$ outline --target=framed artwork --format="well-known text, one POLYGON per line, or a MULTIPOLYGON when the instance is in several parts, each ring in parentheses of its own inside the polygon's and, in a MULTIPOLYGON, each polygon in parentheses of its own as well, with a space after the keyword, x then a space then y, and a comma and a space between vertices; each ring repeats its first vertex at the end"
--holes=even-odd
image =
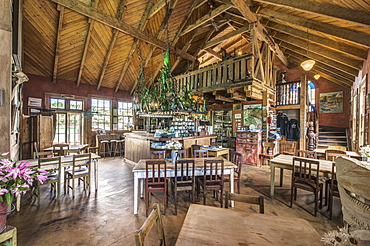
POLYGON ((343 92, 341 91, 337 92, 323 93, 320 93, 320 113, 343 113, 343 92))
POLYGON ((242 104, 233 104, 233 110, 242 110, 242 104))
POLYGON ((29 115, 40 115, 41 113, 41 109, 39 108, 29 108, 29 115))
POLYGON ((242 118, 242 114, 240 113, 238 113, 234 115, 234 118, 237 119, 241 119, 242 118))
POLYGON ((248 126, 249 128, 249 130, 255 130, 262 129, 262 104, 249 104, 247 105, 243 105, 243 126, 248 126))
POLYGON ((31 107, 41 107, 42 105, 42 98, 40 98, 28 97, 28 106, 31 107))

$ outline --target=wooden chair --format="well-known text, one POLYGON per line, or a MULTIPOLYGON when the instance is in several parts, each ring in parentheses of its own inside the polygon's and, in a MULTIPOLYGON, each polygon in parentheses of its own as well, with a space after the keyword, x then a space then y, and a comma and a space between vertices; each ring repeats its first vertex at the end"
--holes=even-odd
POLYGON ((69 193, 68 192, 70 187, 72 190, 72 196, 74 199, 75 195, 75 179, 82 180, 84 185, 84 190, 86 190, 86 186, 88 187, 88 191, 90 195, 91 187, 91 153, 86 153, 88 154, 79 154, 73 155, 73 163, 72 167, 66 168, 64 174, 65 172, 64 186, 65 192, 69 193), (70 182, 71 180, 71 184, 70 186, 70 182))
POLYGON ((156 229, 158 237, 158 240, 156 245, 160 245, 164 246, 166 245, 165 241, 165 237, 163 224, 162 221, 162 217, 159 204, 157 204, 157 203, 153 205, 153 209, 148 217, 143 224, 140 229, 135 231, 134 234, 135 242, 136 246, 144 246, 145 239, 148 234, 153 226, 156 225, 156 229))
POLYGON ((295 155, 296 151, 296 147, 297 143, 296 141, 280 141, 280 150, 279 152, 283 154, 291 155, 295 155))
POLYGON ((194 151, 196 150, 200 150, 200 145, 191 145, 191 154, 193 158, 194 156, 194 151))
MULTIPOLYGON (((237 152, 234 152, 233 155, 232 162, 237 165, 237 166, 234 172, 234 182, 238 183, 237 184, 238 192, 239 195, 240 193, 240 184, 241 180, 242 164, 242 154, 237 152)), ((226 182, 230 182, 230 179, 228 175, 225 175, 224 179, 224 183, 226 182)))
POLYGON ((336 158, 340 156, 343 156, 348 157, 347 153, 346 152, 346 151, 334 149, 326 149, 325 152, 325 159, 331 161, 335 161, 336 158))
POLYGON ((294 157, 293 160, 293 166, 291 188, 291 197, 290 208, 293 204, 293 196, 296 201, 297 193, 297 189, 302 189, 313 193, 315 200, 315 205, 314 216, 318 215, 317 214, 318 206, 318 199, 320 195, 320 209, 322 205, 322 196, 323 184, 319 182, 319 170, 320 162, 315 160, 309 160, 304 158, 294 157))
POLYGON ((61 175, 61 157, 59 156, 60 157, 42 158, 38 159, 38 168, 47 171, 48 173, 43 175, 47 176, 47 180, 46 180, 41 184, 37 184, 37 186, 35 190, 35 194, 37 198, 38 202, 38 208, 40 205, 40 186, 42 185, 46 185, 50 184, 52 189, 56 195, 57 201, 60 201, 60 197, 61 175))
POLYGON ((315 151, 303 150, 297 150, 296 152, 296 156, 306 158, 310 158, 317 159, 317 153, 315 151))
POLYGON ((187 151, 185 150, 178 150, 178 158, 187 158, 187 151))
POLYGON ((338 184, 336 177, 335 170, 335 161, 334 163, 333 161, 332 166, 331 178, 327 179, 325 183, 325 194, 326 192, 325 199, 325 206, 328 205, 329 215, 330 221, 332 218, 333 202, 334 196, 336 197, 340 197, 339 193, 338 184))
POLYGON ((166 151, 164 150, 162 151, 150 151, 150 159, 166 159, 166 151))
POLYGON ((60 143, 62 144, 54 144, 53 147, 53 152, 54 156, 64 156, 68 154, 69 150, 69 144, 64 144, 60 143))
POLYGON ((225 191, 225 208, 228 208, 229 204, 230 199, 231 200, 235 201, 240 202, 255 204, 259 205, 259 212, 262 214, 264 214, 264 198, 262 195, 260 196, 240 195, 242 194, 229 193, 228 191, 225 191))
POLYGON ((265 160, 269 160, 273 158, 277 155, 275 152, 275 143, 273 142, 263 142, 263 154, 262 152, 259 156, 261 165, 263 165, 265 164, 265 160))
POLYGON ((344 146, 328 146, 328 149, 333 149, 338 150, 347 151, 347 148, 344 146))
POLYGON ((34 143, 34 159, 47 158, 53 157, 54 155, 53 156, 53 151, 38 151, 37 143, 35 141, 34 143))
POLYGON ((164 213, 166 213, 167 199, 167 192, 166 167, 166 161, 164 160, 149 160, 147 161, 146 162, 146 177, 145 182, 146 180, 145 192, 146 214, 147 217, 148 215, 149 203, 149 197, 150 193, 164 192, 164 213), (163 172, 160 171, 163 170, 163 172))
POLYGON ((200 189, 201 186, 203 190, 203 203, 205 206, 206 202, 206 197, 205 192, 209 190, 210 190, 214 191, 216 195, 218 190, 221 194, 220 200, 221 208, 223 204, 223 182, 224 174, 223 176, 224 170, 224 162, 221 158, 221 160, 204 160, 204 166, 203 171, 204 175, 200 177, 198 177, 197 182, 197 197, 199 197, 200 189))
POLYGON ((208 150, 194 150, 194 158, 201 158, 208 157, 208 150))
MULTIPOLYGON (((175 208, 175 215, 177 215, 177 193, 180 191, 187 191, 191 191, 192 201, 192 203, 195 203, 195 172, 194 168, 195 168, 194 160, 183 160, 179 159, 181 160, 176 160, 175 165, 175 176, 171 181, 171 189, 174 200, 175 208)), ((190 192, 189 192, 189 196, 190 196, 190 192)))

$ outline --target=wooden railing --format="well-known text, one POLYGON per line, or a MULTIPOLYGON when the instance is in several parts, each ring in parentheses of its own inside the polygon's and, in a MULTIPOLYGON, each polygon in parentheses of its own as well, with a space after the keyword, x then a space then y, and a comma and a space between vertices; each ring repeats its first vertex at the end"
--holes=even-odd
POLYGON ((226 60, 192 71, 186 73, 175 77, 180 90, 184 90, 185 87, 187 91, 199 90, 207 88, 209 89, 221 86, 227 83, 235 83, 247 81, 252 80, 253 71, 251 69, 251 60, 253 56, 250 54, 226 60))
POLYGON ((300 104, 300 94, 301 82, 299 81, 292 81, 294 82, 289 82, 278 84, 276 84, 276 104, 277 106, 288 105, 296 105, 300 104))

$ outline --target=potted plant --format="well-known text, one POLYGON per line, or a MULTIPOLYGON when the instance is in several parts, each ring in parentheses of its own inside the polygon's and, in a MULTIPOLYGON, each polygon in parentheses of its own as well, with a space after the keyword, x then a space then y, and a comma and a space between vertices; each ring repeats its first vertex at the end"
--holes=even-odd
POLYGON ((17 211, 19 211, 20 205, 20 197, 32 188, 33 182, 38 182, 41 184, 48 178, 44 174, 48 173, 42 169, 34 168, 29 168, 30 163, 23 161, 12 161, 4 157, 10 153, 8 152, 5 153, 1 154, 2 158, 0 160, 0 233, 5 229, 6 225, 6 217, 8 212, 8 208, 11 207, 14 198, 18 199, 17 200, 17 211))

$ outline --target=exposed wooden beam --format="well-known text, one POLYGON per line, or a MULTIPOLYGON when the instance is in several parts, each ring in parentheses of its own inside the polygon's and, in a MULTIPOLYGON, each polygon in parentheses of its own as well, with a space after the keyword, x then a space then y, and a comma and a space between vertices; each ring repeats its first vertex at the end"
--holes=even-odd
POLYGON ((148 15, 149 20, 152 17, 166 5, 166 0, 161 0, 157 2, 151 9, 149 14, 148 15))
POLYGON ((309 56, 314 60, 316 54, 332 60, 340 63, 354 69, 359 69, 362 64, 361 60, 357 60, 342 55, 336 52, 324 48, 324 47, 314 44, 310 43, 298 38, 292 39, 290 35, 279 34, 274 36, 276 40, 280 40, 284 43, 280 43, 280 45, 286 47, 284 48, 291 49, 300 50, 300 54, 305 51, 310 54, 309 56))
POLYGON ((205 15, 200 18, 194 23, 190 25, 187 26, 181 34, 182 35, 183 35, 191 31, 209 21, 227 10, 233 7, 231 4, 223 4, 218 7, 210 12, 210 13, 205 15))
MULTIPOLYGON (((120 21, 113 17, 87 5, 77 0, 52 0, 52 1, 75 11, 83 15, 94 19, 99 22, 118 30, 131 36, 137 38, 153 45, 163 50, 167 49, 167 43, 159 39, 153 37, 142 31, 131 26, 124 22, 120 21)), ((180 56, 185 59, 192 61, 196 59, 195 57, 183 52, 175 47, 171 47, 171 53, 180 56)))
POLYGON ((273 40, 269 35, 266 29, 262 26, 257 17, 257 15, 252 12, 245 1, 243 0, 231 0, 231 1, 246 19, 249 23, 253 23, 254 27, 262 40, 268 43, 270 47, 275 53, 280 60, 282 61, 285 66, 289 67, 289 65, 288 61, 279 47, 273 40))
POLYGON ((63 23, 64 13, 65 8, 62 6, 58 5, 57 7, 59 11, 59 17, 57 30, 56 39, 55 54, 54 58, 53 77, 53 83, 56 83, 58 67, 59 60, 60 54, 60 38, 63 27, 63 23))
POLYGON ((275 22, 279 22, 280 21, 286 23, 290 25, 294 25, 313 30, 345 40, 354 44, 355 45, 359 45, 363 46, 370 47, 370 40, 367 34, 361 33, 356 31, 343 28, 333 25, 324 23, 320 23, 317 21, 313 21, 291 15, 284 14, 273 10, 267 9, 261 9, 258 13, 258 15, 262 16, 271 20, 275 22))
POLYGON ((239 35, 249 31, 249 25, 240 28, 236 30, 221 37, 214 39, 209 42, 206 43, 203 49, 206 50, 204 49, 210 48, 223 42, 224 41, 237 35, 239 35))
POLYGON ((213 56, 219 60, 222 61, 223 58, 222 55, 221 55, 217 52, 210 48, 206 48, 208 49, 202 49, 213 56))
MULTIPOLYGON (((109 62, 110 57, 114 47, 119 31, 116 29, 113 30, 113 35, 106 55, 105 60, 102 67, 100 76, 97 87, 97 90, 99 90, 101 86, 105 73, 107 67, 109 62)), ((121 20, 123 13, 124 9, 124 4, 125 0, 122 0, 117 12, 116 17, 119 20, 121 20)))
MULTIPOLYGON (((367 57, 367 49, 361 49, 351 46, 343 44, 336 42, 329 42, 328 39, 318 36, 314 34, 310 34, 307 38, 311 43, 315 43, 324 47, 328 49, 346 54, 346 55, 355 59, 360 59, 365 60, 367 57)), ((264 25, 266 28, 272 30, 282 33, 290 35, 292 39, 306 37, 308 33, 291 27, 280 24, 275 22, 270 21, 264 25)))
POLYGON ((347 8, 345 8, 330 4, 325 4, 317 2, 311 1, 303 1, 281 0, 255 0, 253 1, 265 4, 270 4, 276 6, 290 9, 296 11, 300 11, 324 17, 342 21, 348 23, 369 28, 370 26, 370 20, 369 13, 347 8))
POLYGON ((234 102, 234 100, 230 98, 226 98, 225 96, 219 95, 215 95, 215 99, 217 100, 229 102, 234 102))
POLYGON ((89 45, 91 37, 91 35, 93 28, 95 20, 91 19, 89 19, 89 24, 84 45, 84 48, 82 56, 78 73, 76 85, 78 88, 81 82, 82 75, 84 68, 87 52, 89 45))

